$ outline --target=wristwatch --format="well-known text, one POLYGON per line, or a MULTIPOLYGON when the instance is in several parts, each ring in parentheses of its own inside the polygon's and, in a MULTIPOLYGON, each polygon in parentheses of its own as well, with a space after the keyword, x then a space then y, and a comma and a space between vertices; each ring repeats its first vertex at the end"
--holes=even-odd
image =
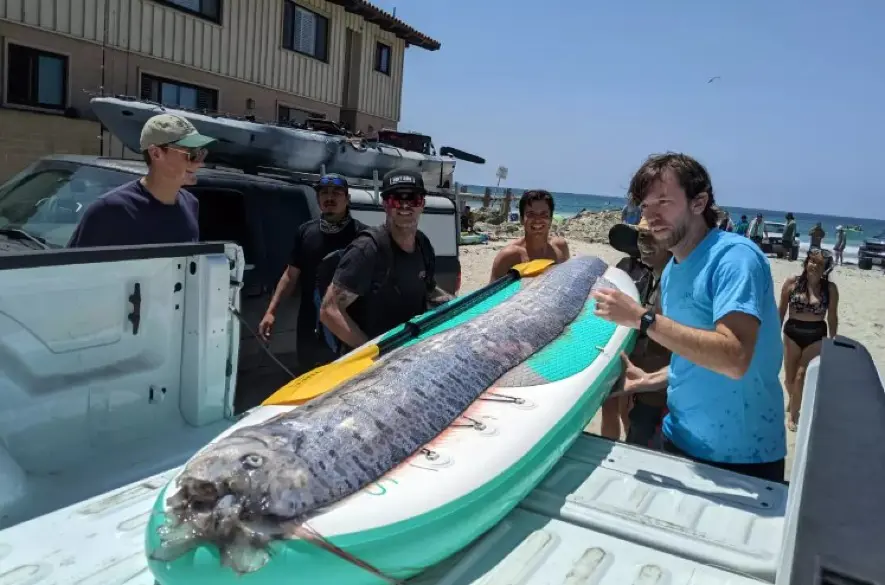
POLYGON ((640 325, 639 330, 640 334, 645 335, 647 331, 655 321, 656 317, 656 313, 652 310, 649 310, 644 313, 640 319, 640 325))

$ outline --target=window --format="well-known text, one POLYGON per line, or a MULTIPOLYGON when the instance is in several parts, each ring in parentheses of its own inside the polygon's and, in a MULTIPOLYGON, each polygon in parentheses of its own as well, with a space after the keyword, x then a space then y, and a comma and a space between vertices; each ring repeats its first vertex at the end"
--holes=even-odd
POLYGON ((327 119, 325 114, 319 114, 296 108, 283 105, 278 105, 278 121, 282 123, 288 122, 302 124, 309 118, 327 119))
POLYGON ((68 66, 68 57, 10 43, 8 47, 7 86, 7 102, 11 104, 63 110, 67 106, 68 66))
POLYGON ((160 103, 165 106, 196 110, 216 111, 218 106, 218 94, 217 90, 205 88, 177 81, 162 78, 147 74, 142 74, 141 93, 142 99, 160 103))
POLYGON ((376 42, 375 52, 374 67, 375 71, 377 71, 390 76, 390 70, 391 48, 390 46, 380 42, 376 42))
POLYGON ((283 47, 307 55, 323 61, 327 61, 328 18, 297 5, 289 0, 284 0, 283 47))
POLYGON ((155 0, 162 4, 170 5, 181 10, 207 19, 216 22, 220 22, 221 18, 221 4, 222 0, 155 0))
POLYGON ((29 167, 0 187, 0 227, 17 228, 44 239, 50 247, 65 247, 86 208, 106 192, 138 177, 131 174, 87 165, 65 168, 44 168, 39 162, 29 167))

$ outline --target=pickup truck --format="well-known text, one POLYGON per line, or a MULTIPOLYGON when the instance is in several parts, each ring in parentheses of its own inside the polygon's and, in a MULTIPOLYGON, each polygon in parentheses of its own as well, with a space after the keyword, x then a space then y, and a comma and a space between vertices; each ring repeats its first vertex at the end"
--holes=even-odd
MULTIPOLYGON (((295 174, 248 174, 236 169, 205 167, 199 171, 197 184, 188 188, 200 201, 200 228, 202 241, 231 241, 241 247, 245 262, 242 284, 240 312, 247 325, 241 330, 235 381, 238 388, 245 389, 237 394, 235 406, 238 413, 255 404, 292 377, 266 354, 265 348, 250 332, 256 330, 288 259, 295 231, 302 223, 320 216, 312 176, 295 174)), ((58 250, 64 247, 86 207, 109 190, 143 175, 147 167, 142 161, 91 156, 55 155, 39 159, 0 187, 0 255, 36 249, 58 250)), ((436 255, 437 281, 444 290, 455 293, 460 286, 459 237, 459 218, 454 201, 448 196, 434 195, 427 198, 419 227, 432 242, 436 255)), ((269 348, 277 359, 292 372, 297 356, 295 328, 297 321, 300 291, 296 291, 295 298, 282 304, 277 314, 273 337, 269 348)), ((365 180, 351 179, 351 205, 353 216, 370 226, 384 222, 384 213, 377 194, 365 180)))
MULTIPOLYGON (((5 400, 0 413, 0 529, 182 464, 190 454, 233 422, 237 413, 255 405, 289 380, 297 352, 295 330, 299 299, 282 303, 269 351, 253 335, 286 263, 296 228, 320 213, 309 177, 253 175, 229 169, 203 168, 191 190, 200 200, 201 244, 78 249, 64 248, 85 207, 108 190, 145 173, 144 162, 86 156, 48 156, 37 161, 0 187, 0 395, 5 400)), ((439 285, 453 293, 459 288, 458 217, 453 200, 440 195, 428 197, 420 226, 436 248, 439 285)), ((356 186, 351 189, 353 215, 371 226, 382 222, 385 214, 374 191, 356 186)))
MULTIPOLYGON (((408 581, 412 585, 762 585, 871 585, 885 582, 885 537, 880 527, 885 510, 881 492, 885 443, 885 394, 880 377, 864 347, 844 338, 826 341, 822 355, 809 365, 791 483, 773 483, 698 464, 647 449, 624 445, 589 435, 581 436, 540 485, 494 528, 463 551, 408 581), (856 425, 843 424, 850 413, 856 425)), ((0 583, 22 585, 155 585, 143 555, 145 523, 158 492, 178 470, 170 469, 101 495, 0 531, 0 583)), ((292 585, 336 585, 320 583, 301 584, 293 574, 292 585)), ((246 575, 242 583, 260 582, 246 575)))
MULTIPOLYGON (((145 522, 158 492, 188 457, 237 419, 233 403, 244 379, 238 373, 241 333, 234 311, 242 313, 248 279, 246 246, 218 243, 90 249, 34 249, 66 239, 65 226, 51 226, 42 232, 10 229, 9 236, 29 249, 0 255, 0 390, 5 402, 0 414, 0 585, 154 585, 143 555, 145 522)), ((884 466, 874 463, 885 458, 885 389, 865 348, 844 338, 826 341, 821 355, 809 368, 791 483, 767 482, 589 435, 581 436, 543 482, 496 527, 467 549, 412 580, 421 585, 697 583, 868 584, 885 581, 885 533, 873 521, 885 517, 884 466)), ((31 219, 36 196, 5 187, 0 190, 0 210, 31 219)), ((452 214, 452 238, 459 227, 452 214)))

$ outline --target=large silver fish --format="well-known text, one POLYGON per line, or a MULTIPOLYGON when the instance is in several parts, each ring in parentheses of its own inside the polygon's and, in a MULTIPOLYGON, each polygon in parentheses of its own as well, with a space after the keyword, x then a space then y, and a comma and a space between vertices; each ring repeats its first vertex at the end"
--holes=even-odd
POLYGON ((219 547, 223 563, 240 573, 259 569, 267 560, 266 546, 273 540, 291 535, 291 526, 304 521, 311 513, 350 495, 383 476, 447 429, 498 379, 559 336, 580 313, 590 293, 608 266, 600 259, 584 255, 555 266, 507 300, 471 320, 378 360, 377 364, 328 393, 268 421, 239 429, 209 446, 188 462, 178 480, 178 493, 168 499, 171 519, 161 529, 160 546, 152 555, 156 560, 172 560, 202 543, 213 544, 219 547))

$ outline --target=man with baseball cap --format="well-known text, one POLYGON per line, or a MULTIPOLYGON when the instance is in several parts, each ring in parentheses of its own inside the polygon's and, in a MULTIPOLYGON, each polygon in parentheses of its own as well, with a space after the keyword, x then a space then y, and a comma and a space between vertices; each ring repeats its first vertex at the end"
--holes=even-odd
POLYGON ((143 127, 140 139, 140 147, 148 168, 146 176, 115 188, 90 205, 84 213, 69 242, 68 247, 115 246, 194 242, 199 240, 198 199, 181 187, 196 184, 196 173, 205 158, 207 145, 214 142, 213 138, 201 135, 187 119, 171 114, 160 114, 149 119, 143 127))
MULTIPOLYGON (((655 241, 645 218, 640 218, 638 224, 632 225, 625 223, 616 224, 609 230, 609 242, 612 247, 627 255, 618 262, 616 266, 630 275, 637 287, 641 305, 658 314, 662 313, 659 284, 664 270, 672 255, 669 251, 655 241)), ((622 424, 626 431, 626 442, 648 447, 660 440, 660 428, 666 413, 666 389, 634 394, 619 392, 604 402, 601 409, 602 413, 601 435, 614 440, 620 439, 622 424)), ((628 359, 635 365, 647 371, 654 371, 669 364, 672 352, 641 333, 628 359)), ((622 388, 624 380, 622 376, 615 388, 622 388)))
POLYGON ((427 194, 421 174, 408 170, 394 170, 385 175, 382 182, 381 195, 386 215, 385 224, 363 231, 345 250, 323 299, 320 315, 321 323, 348 348, 354 348, 424 312, 429 308, 450 300, 452 296, 437 287, 435 279, 435 254, 430 240, 417 228, 427 194))
POLYGON ((345 178, 336 174, 326 174, 320 178, 315 188, 321 214, 319 218, 303 223, 296 232, 288 264, 281 277, 265 314, 259 325, 259 333, 265 340, 269 339, 275 322, 276 313, 281 301, 292 294, 298 282, 302 283, 296 330, 298 364, 301 372, 305 372, 336 359, 335 351, 318 332, 318 317, 319 305, 328 283, 322 282, 320 267, 330 255, 343 249, 367 226, 351 216, 349 187, 345 178))

